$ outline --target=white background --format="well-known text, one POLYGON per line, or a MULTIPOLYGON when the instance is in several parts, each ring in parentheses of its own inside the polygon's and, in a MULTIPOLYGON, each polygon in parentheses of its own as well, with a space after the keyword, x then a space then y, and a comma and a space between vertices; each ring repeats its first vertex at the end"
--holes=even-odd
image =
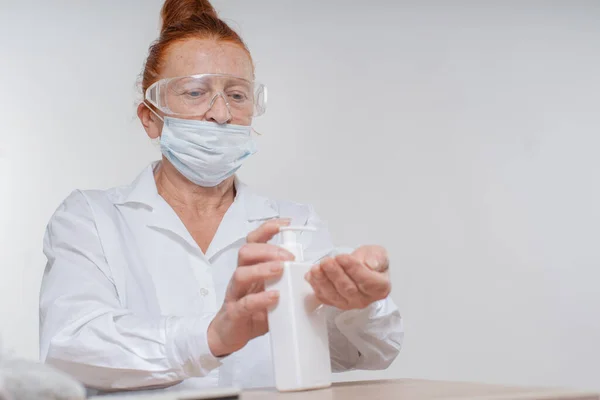
MULTIPOLYGON (((600 389, 600 90, 600 1, 330 1, 215 0, 216 9, 244 36, 255 58, 258 78, 268 84, 270 105, 267 114, 256 122, 261 151, 243 167, 242 178, 264 194, 312 203, 329 224, 339 244, 381 243, 389 249, 393 262, 394 297, 406 321, 406 339, 400 358, 386 372, 356 372, 342 378, 413 377, 600 389)), ((45 260, 40 250, 44 227, 55 208, 74 188, 104 188, 129 182, 158 153, 144 133, 134 114, 138 94, 135 83, 151 41, 157 36, 160 0, 108 0, 98 1, 0 0, 0 331, 5 347, 24 357, 37 358, 37 295, 45 260)))

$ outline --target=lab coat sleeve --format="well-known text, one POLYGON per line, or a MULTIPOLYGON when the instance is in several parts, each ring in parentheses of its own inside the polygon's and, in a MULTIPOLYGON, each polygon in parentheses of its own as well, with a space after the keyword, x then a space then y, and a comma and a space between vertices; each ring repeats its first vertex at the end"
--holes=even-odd
POLYGON ((40 296, 40 351, 42 360, 63 370, 91 388, 110 390, 168 386, 192 376, 203 376, 222 363, 212 355, 208 346, 206 334, 211 317, 177 317, 136 315, 122 306, 113 281, 97 230, 92 209, 81 192, 74 192, 58 209, 48 224, 44 240, 44 252, 48 260, 43 278, 40 296))
MULTIPOLYGON (((332 369, 335 373, 354 369, 371 370, 385 369, 390 365, 399 353, 403 339, 403 328, 400 313, 390 296, 384 299, 373 303, 364 309, 344 311, 328 306, 324 307, 327 318, 332 369)), ((317 232, 310 235, 306 247, 306 259, 315 262, 327 256, 333 256, 340 253, 350 253, 352 249, 334 248, 326 224, 321 220, 312 208, 306 225, 314 226, 318 228, 317 232)))

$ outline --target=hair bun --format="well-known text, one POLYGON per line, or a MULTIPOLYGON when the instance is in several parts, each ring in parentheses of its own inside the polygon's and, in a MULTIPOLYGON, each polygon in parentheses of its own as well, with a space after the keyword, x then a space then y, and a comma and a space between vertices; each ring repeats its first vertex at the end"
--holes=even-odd
POLYGON ((218 19, 218 14, 208 0, 166 0, 162 8, 161 13, 162 23, 161 32, 163 32, 169 27, 183 22, 193 17, 199 17, 206 15, 218 19))

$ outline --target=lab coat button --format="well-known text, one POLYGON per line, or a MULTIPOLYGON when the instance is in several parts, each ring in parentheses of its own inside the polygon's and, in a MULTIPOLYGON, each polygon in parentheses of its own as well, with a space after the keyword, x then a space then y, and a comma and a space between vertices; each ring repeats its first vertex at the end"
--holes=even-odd
POLYGON ((200 295, 203 297, 207 296, 209 293, 208 289, 204 288, 201 288, 200 291, 200 295))

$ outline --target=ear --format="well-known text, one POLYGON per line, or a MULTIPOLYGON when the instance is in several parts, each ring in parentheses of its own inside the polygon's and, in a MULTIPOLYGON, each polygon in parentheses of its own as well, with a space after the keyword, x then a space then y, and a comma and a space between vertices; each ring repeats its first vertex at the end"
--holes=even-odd
POLYGON ((163 122, 150 110, 146 104, 142 102, 138 106, 137 110, 137 114, 148 136, 152 139, 156 139, 160 136, 163 126, 163 122))

